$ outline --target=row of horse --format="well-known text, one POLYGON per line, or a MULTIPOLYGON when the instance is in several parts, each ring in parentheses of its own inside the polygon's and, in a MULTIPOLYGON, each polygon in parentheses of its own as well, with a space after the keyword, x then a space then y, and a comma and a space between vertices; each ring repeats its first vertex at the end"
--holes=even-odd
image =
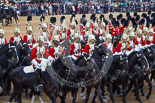
MULTIPOLYGON (((92 57, 84 53, 74 62, 74 66, 75 65, 79 67, 83 67, 83 69, 76 68, 72 67, 69 67, 65 64, 70 64, 62 61, 65 60, 65 57, 61 56, 49 66, 46 69, 41 80, 43 84, 43 90, 50 99, 52 103, 57 103, 57 97, 61 98, 61 103, 65 103, 65 100, 68 92, 71 92, 72 96, 72 102, 77 103, 77 97, 79 88, 82 88, 81 95, 83 97, 85 97, 85 103, 88 103, 91 92, 94 87, 95 91, 92 103, 96 103, 96 97, 99 96, 100 103, 103 103, 105 99, 104 100, 105 94, 105 87, 107 87, 107 91, 109 92, 112 103, 115 103, 114 94, 116 90, 118 94, 122 94, 123 103, 126 103, 126 96, 133 86, 135 87, 134 92, 137 100, 142 103, 139 92, 141 90, 142 95, 145 96, 143 89, 144 85, 144 79, 148 83, 149 89, 147 96, 146 94, 146 99, 149 99, 152 91, 152 84, 151 80, 152 79, 155 79, 154 62, 155 58, 155 54, 154 45, 148 47, 144 49, 132 51, 130 54, 123 53, 119 55, 112 56, 112 52, 103 45, 100 44, 100 40, 97 39, 95 48, 92 57), (76 84, 88 81, 95 78, 99 74, 102 76, 90 85, 84 84, 80 87, 77 88, 67 85, 67 82, 71 82, 76 84), (64 83, 60 82, 52 75, 57 75, 67 81, 64 83), (90 63, 94 64, 90 66, 86 66, 90 63), (83 94, 86 88, 86 96, 83 94), (150 80, 149 76, 151 75, 151 78, 150 80)), ((31 56, 31 51, 26 43, 23 41, 17 45, 18 44, 7 44, 0 48, 0 74, 1 85, 3 90, 1 95, 5 95, 9 93, 11 89, 11 81, 13 85, 13 91, 10 96, 9 103, 11 103, 13 99, 17 98, 16 99, 18 103, 22 103, 22 94, 23 90, 31 89, 30 95, 36 95, 40 96, 39 97, 42 101, 40 93, 35 93, 34 88, 35 77, 35 73, 32 73, 25 76, 23 72, 24 65, 25 66, 31 65, 30 54, 31 56)), ((32 103, 34 100, 34 96, 33 96, 32 103)), ((27 91, 26 95, 28 95, 27 91)))
POLYGON ((17 11, 15 11, 11 8, 8 9, 0 8, 0 15, 1 13, 0 18, 0 23, 3 23, 5 19, 5 22, 6 26, 11 22, 12 25, 12 17, 17 25, 18 20, 18 16, 16 12, 17 11))

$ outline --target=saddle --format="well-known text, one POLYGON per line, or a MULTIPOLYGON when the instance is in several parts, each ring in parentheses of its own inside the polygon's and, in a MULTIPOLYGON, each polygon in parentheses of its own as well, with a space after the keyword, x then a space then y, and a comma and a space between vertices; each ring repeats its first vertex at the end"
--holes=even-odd
POLYGON ((35 71, 32 65, 31 66, 27 66, 23 68, 24 73, 27 73, 25 74, 30 73, 34 73, 35 71))

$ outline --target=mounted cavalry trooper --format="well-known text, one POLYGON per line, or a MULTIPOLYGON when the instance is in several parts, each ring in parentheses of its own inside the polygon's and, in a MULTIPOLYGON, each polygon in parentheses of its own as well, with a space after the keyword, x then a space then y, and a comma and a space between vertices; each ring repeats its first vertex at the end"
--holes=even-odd
POLYGON ((49 42, 49 32, 47 30, 47 24, 45 23, 42 24, 42 29, 40 35, 38 36, 43 36, 44 37, 44 41, 43 41, 45 46, 47 46, 48 48, 49 42))
POLYGON ((155 33, 153 28, 152 27, 149 31, 149 32, 147 39, 147 43, 146 41, 147 45, 154 44, 155 44, 155 33))
POLYGON ((60 37, 58 35, 54 35, 56 36, 53 36, 52 41, 51 41, 53 45, 49 50, 49 55, 55 59, 55 60, 58 59, 63 52, 63 48, 59 45, 60 41, 60 37))
POLYGON ((149 31, 147 27, 144 27, 143 30, 143 36, 142 36, 145 43, 147 42, 147 40, 146 42, 149 31))
MULTIPOLYGON (((50 56, 49 55, 47 51, 47 49, 44 45, 43 47, 44 42, 42 41, 44 41, 44 37, 43 36, 39 36, 38 38, 38 42, 34 47, 32 50, 31 58, 31 62, 34 67, 34 68, 36 72, 35 88, 35 91, 41 91, 39 87, 41 83, 38 82, 40 82, 39 79, 44 75, 41 75, 41 71, 45 71, 45 69, 47 66, 47 64, 45 64, 49 61, 48 60, 51 62, 53 62, 54 59, 50 56)), ((49 66, 51 63, 48 63, 49 66)))
POLYGON ((36 42, 33 36, 33 30, 32 26, 30 26, 27 28, 27 32, 26 35, 24 35, 23 39, 28 45, 32 50, 33 44, 37 43, 36 42))
POLYGON ((61 28, 60 33, 61 31, 61 36, 62 42, 66 40, 67 38, 67 24, 66 26, 65 21, 64 19, 62 25, 61 23, 61 28))
MULTIPOLYGON (((90 23, 86 21, 83 21, 83 24, 86 25, 82 28, 84 28, 82 32, 81 33, 82 37, 83 35, 83 40, 86 41, 88 40, 88 35, 90 35, 90 23)), ((91 29, 91 33, 92 35, 92 31, 91 29)))
POLYGON ((127 43, 128 37, 128 35, 127 34, 123 34, 122 39, 117 45, 116 49, 118 53, 121 52, 125 51, 126 50, 130 51, 131 49, 128 42, 127 43))
POLYGON ((45 20, 45 16, 42 15, 40 19, 39 28, 40 31, 42 28, 42 24, 43 24, 45 20))
POLYGON ((80 56, 82 55, 83 51, 82 46, 80 42, 80 35, 77 31, 77 33, 75 33, 74 37, 74 41, 70 46, 70 50, 69 51, 73 60, 75 60, 80 56))
POLYGON ((143 39, 142 32, 142 30, 137 28, 137 39, 136 37, 134 41, 136 45, 143 46, 146 44, 143 39))
POLYGON ((14 36, 10 38, 10 42, 13 43, 19 44, 22 40, 21 36, 20 35, 20 29, 17 27, 15 27, 14 34, 14 36))
POLYGON ((92 34, 91 33, 88 37, 88 42, 85 47, 84 52, 85 52, 89 55, 92 56, 95 46, 95 42, 96 40, 94 35, 92 34))
POLYGON ((56 17, 51 17, 50 20, 51 24, 50 22, 49 29, 50 35, 54 35, 53 34, 55 27, 56 21, 56 17))
POLYGON ((131 31, 129 36, 129 40, 127 41, 129 45, 129 46, 131 49, 135 48, 135 44, 134 40, 135 36, 135 32, 133 31, 131 31))
POLYGON ((27 18, 26 29, 27 30, 30 25, 31 27, 32 16, 28 16, 27 18))
POLYGON ((80 17, 80 23, 79 28, 80 26, 80 33, 85 29, 85 25, 82 23, 85 21, 86 15, 84 14, 83 14, 81 19, 80 17))
POLYGON ((7 41, 5 37, 4 36, 5 32, 4 34, 4 29, 2 29, 2 24, 0 24, 0 47, 1 47, 6 44, 7 44, 7 41))
POLYGON ((114 53, 116 52, 115 48, 113 47, 112 38, 111 34, 107 34, 106 36, 106 40, 105 43, 102 44, 104 45, 114 53))
POLYGON ((67 31, 67 40, 71 37, 73 40, 74 38, 74 36, 76 27, 76 23, 74 18, 74 16, 70 25, 70 27, 67 31))
POLYGON ((105 35, 106 27, 105 22, 101 22, 100 29, 100 35, 99 39, 103 42, 105 41, 105 35))

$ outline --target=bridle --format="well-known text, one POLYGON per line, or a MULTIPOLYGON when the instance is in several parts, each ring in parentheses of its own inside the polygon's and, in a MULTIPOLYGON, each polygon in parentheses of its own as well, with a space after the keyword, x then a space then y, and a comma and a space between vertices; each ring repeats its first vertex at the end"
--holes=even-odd
MULTIPOLYGON (((12 47, 15 51, 15 55, 17 56, 17 62, 16 63, 20 62, 19 61, 19 59, 17 51, 16 46, 10 46, 10 43, 9 45, 9 53, 13 52, 12 51, 11 49, 12 47)), ((13 61, 14 60, 14 56, 11 60, 13 61)))

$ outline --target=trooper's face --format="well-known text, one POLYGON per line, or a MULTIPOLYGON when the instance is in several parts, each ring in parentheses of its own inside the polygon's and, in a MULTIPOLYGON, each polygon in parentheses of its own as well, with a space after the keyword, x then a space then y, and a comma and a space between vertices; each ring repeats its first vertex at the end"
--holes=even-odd
POLYGON ((0 34, 0 38, 3 38, 4 35, 1 33, 0 34))
POLYGON ((133 40, 135 38, 133 36, 129 36, 130 40, 133 40))
POLYGON ((42 46, 43 45, 43 41, 41 40, 39 40, 38 44, 39 42, 39 46, 42 46))
POLYGON ((28 33, 30 36, 32 33, 32 31, 29 30, 28 33))
POLYGON ((109 38, 107 38, 107 42, 110 43, 111 41, 111 39, 109 38))
POLYGON ((89 42, 91 43, 89 44, 94 44, 95 42, 94 38, 93 40, 92 38, 89 42))
POLYGON ((141 34, 137 34, 138 38, 139 37, 143 36, 141 34))
POLYGON ((71 25, 71 29, 75 29, 75 26, 71 25))
POLYGON ((123 39, 125 38, 122 39, 125 44, 127 41, 127 39, 123 39))
POLYGON ((15 36, 19 36, 20 34, 21 33, 15 32, 15 36))
POLYGON ((79 43, 80 42, 80 38, 78 37, 76 37, 75 40, 76 43, 79 43))
POLYGON ((43 31, 47 31, 47 28, 45 27, 42 28, 43 31))
POLYGON ((153 36, 153 33, 151 32, 148 33, 150 34, 148 35, 153 36))

